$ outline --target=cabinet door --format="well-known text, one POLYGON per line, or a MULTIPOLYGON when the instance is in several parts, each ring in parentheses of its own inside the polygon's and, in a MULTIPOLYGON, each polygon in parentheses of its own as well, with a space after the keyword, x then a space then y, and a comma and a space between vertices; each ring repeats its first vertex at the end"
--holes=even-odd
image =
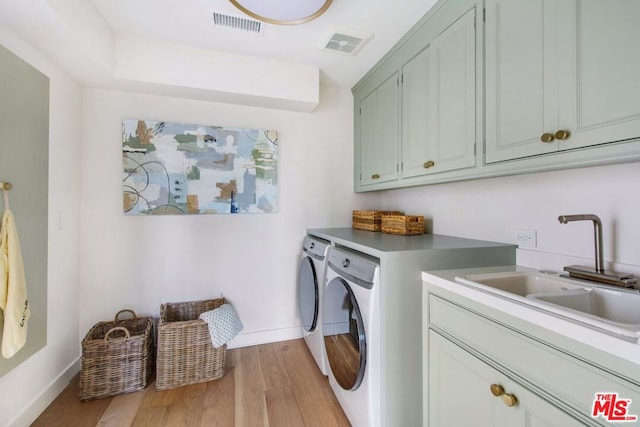
POLYGON ((404 178, 475 166, 475 99, 475 8, 466 13, 432 41, 428 47, 405 65, 402 71, 402 174, 404 178))
POLYGON ((398 74, 395 73, 361 101, 360 108, 360 181, 363 186, 398 179, 398 137, 399 125, 398 74))
POLYGON ((486 65, 486 145, 485 161, 489 163, 557 151, 558 143, 555 139, 547 143, 540 141, 544 133, 555 133, 558 128, 558 97, 557 13, 558 5, 555 0, 486 0, 486 65))
POLYGON ((572 427, 585 425, 555 406, 521 386, 503 374, 432 330, 429 333, 428 403, 429 425, 434 427, 441 426, 515 427, 522 426, 572 427), (502 388, 502 395, 494 396, 492 388, 502 388))
POLYGON ((497 410, 495 398, 490 392, 489 386, 496 378, 496 373, 488 366, 476 360, 470 355, 433 331, 429 331, 428 355, 429 359, 428 374, 428 410, 429 426, 465 426, 488 427, 497 425, 497 410))
POLYGON ((422 175, 428 171, 424 166, 427 161, 434 158, 433 146, 429 129, 429 113, 428 108, 430 96, 428 81, 428 65, 430 61, 430 51, 428 47, 402 67, 402 158, 401 177, 405 178, 422 175))
POLYGON ((562 20, 560 41, 564 44, 560 46, 563 79, 560 83, 560 113, 559 128, 571 131, 568 139, 559 142, 561 150, 581 147, 640 137, 640 59, 637 43, 640 38, 640 27, 638 20, 640 13, 640 2, 636 0, 612 0, 604 2, 597 0, 562 1, 560 14, 571 18, 562 20))
POLYGON ((430 170, 437 172, 475 166, 476 123, 475 46, 475 8, 470 10, 434 40, 430 45, 432 59, 430 63, 429 82, 430 93, 429 124, 430 139, 433 143, 434 165, 430 170))

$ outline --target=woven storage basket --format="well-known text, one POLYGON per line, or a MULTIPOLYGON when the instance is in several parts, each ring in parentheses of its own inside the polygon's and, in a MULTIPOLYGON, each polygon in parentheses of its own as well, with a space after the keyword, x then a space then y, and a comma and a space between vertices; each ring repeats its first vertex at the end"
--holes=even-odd
POLYGON ((153 322, 151 317, 139 317, 131 310, 120 310, 115 316, 114 321, 99 322, 90 329, 82 341, 82 352, 80 386, 79 396, 81 400, 88 400, 137 391, 145 388, 152 378, 154 357, 153 322), (126 312, 133 313, 133 318, 119 319, 120 315, 126 312))
POLYGON ((382 217, 386 215, 401 215, 404 213, 400 211, 363 210, 354 210, 353 213, 352 228, 370 231, 381 231, 382 217))
POLYGON ((382 218, 382 232, 384 233, 402 235, 421 235, 425 233, 424 216, 398 215, 389 215, 382 218))
POLYGON ((226 344, 218 348, 213 347, 207 323, 199 318, 201 313, 212 310, 224 304, 224 298, 209 300, 162 304, 160 308, 160 317, 158 327, 157 360, 156 373, 156 389, 161 390, 174 388, 190 384, 205 382, 223 377, 226 351, 226 344))

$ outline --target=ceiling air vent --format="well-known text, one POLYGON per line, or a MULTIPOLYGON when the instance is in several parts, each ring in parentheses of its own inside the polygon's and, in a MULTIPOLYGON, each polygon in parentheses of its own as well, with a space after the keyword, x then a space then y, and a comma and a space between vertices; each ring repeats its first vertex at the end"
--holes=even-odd
POLYGON ((234 16, 217 12, 213 12, 213 21, 215 26, 243 31, 256 34, 262 34, 264 31, 264 23, 260 21, 234 16))
POLYGON ((354 30, 334 27, 320 42, 318 46, 320 49, 350 55, 354 55, 364 44, 371 36, 373 34, 354 30))

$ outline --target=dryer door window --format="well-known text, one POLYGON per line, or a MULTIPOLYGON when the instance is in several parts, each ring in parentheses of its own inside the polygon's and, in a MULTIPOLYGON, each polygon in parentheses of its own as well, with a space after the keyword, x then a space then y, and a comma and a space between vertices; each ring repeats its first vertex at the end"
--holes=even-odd
POLYGON ((323 305, 323 332, 327 358, 333 375, 340 386, 346 390, 354 390, 359 387, 364 377, 366 362, 366 339, 363 321, 357 301, 350 286, 344 279, 337 277, 329 282, 324 292, 323 305))
POLYGON ((301 261, 299 268, 298 285, 298 305, 303 328, 306 332, 311 332, 316 329, 319 307, 319 292, 316 273, 313 260, 309 256, 305 256, 301 261))

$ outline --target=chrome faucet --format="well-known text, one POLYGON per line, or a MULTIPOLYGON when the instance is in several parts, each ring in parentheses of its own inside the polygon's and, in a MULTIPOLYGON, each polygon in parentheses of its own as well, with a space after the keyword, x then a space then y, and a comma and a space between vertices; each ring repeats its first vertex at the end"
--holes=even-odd
POLYGON ((598 216, 591 214, 582 214, 578 215, 562 215, 557 218, 561 224, 566 224, 573 221, 582 221, 589 220, 593 221, 594 227, 595 264, 595 272, 602 273, 605 271, 604 266, 602 232, 602 224, 600 219, 598 216))
POLYGON ((562 225, 574 221, 592 221, 594 226, 595 267, 591 268, 577 265, 564 267, 564 270, 568 272, 570 277, 574 277, 625 287, 634 287, 637 282, 636 278, 631 274, 612 271, 606 271, 604 265, 602 229, 602 223, 599 217, 593 214, 581 214, 577 215, 562 215, 557 218, 562 225))

